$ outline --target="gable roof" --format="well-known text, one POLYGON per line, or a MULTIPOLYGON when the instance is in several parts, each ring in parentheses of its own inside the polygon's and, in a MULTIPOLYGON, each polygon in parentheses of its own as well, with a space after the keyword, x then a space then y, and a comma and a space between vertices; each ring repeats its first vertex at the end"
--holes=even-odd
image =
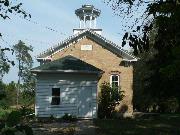
POLYGON ((82 39, 86 37, 87 37, 95 41, 110 51, 116 54, 120 57, 122 57, 127 60, 131 60, 135 61, 138 59, 135 56, 122 49, 121 47, 109 40, 90 29, 86 29, 82 31, 72 36, 71 36, 65 40, 59 43, 55 46, 51 48, 50 48, 37 56, 37 60, 45 59, 53 55, 53 54, 63 50, 63 49, 68 47, 82 39))
POLYGON ((70 56, 66 56, 57 60, 52 61, 32 69, 31 68, 31 72, 76 72, 80 73, 78 72, 85 73, 99 73, 104 72, 100 69, 95 67, 94 66, 87 63, 81 60, 69 55, 70 56))

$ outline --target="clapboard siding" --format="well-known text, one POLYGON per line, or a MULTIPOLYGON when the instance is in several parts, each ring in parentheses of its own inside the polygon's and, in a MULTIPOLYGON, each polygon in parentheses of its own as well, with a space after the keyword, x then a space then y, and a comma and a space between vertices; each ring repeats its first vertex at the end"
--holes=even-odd
POLYGON ((54 80, 54 83, 51 79, 49 83, 47 82, 37 82, 38 84, 37 88, 42 88, 42 86, 45 90, 52 86, 63 86, 61 85, 67 86, 71 86, 75 87, 82 86, 80 87, 85 86, 90 86, 90 87, 94 86, 95 87, 97 83, 95 82, 85 82, 77 83, 79 82, 71 83, 65 82, 67 83, 63 82, 64 83, 60 82, 55 82, 54 80))
POLYGON ((63 106, 65 107, 54 108, 50 107, 43 108, 39 108, 38 112, 38 116, 41 117, 45 116, 43 115, 47 116, 47 117, 52 115, 56 117, 61 117, 66 113, 74 115, 77 114, 77 108, 73 106, 65 106, 67 107, 63 106))
POLYGON ((44 97, 49 96, 50 92, 39 92, 35 95, 39 97, 41 96, 44 97))
POLYGON ((86 75, 68 74, 39 74, 37 75, 36 96, 36 104, 35 111, 37 116, 40 117, 51 117, 49 116, 61 117, 66 113, 72 114, 78 116, 78 109, 80 106, 80 102, 79 104, 80 98, 81 90, 91 90, 92 94, 90 98, 91 99, 92 109, 92 115, 95 119, 97 115, 97 77, 94 75, 89 75, 91 74, 86 75), (51 98, 52 92, 52 88, 57 88, 55 87, 60 88, 60 105, 55 106, 51 105, 51 101, 52 97, 51 98))

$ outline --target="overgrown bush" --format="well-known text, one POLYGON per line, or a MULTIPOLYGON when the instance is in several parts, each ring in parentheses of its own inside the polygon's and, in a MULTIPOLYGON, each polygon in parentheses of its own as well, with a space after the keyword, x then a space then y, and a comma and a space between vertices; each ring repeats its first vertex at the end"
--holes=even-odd
POLYGON ((124 92, 119 89, 121 88, 115 88, 111 87, 109 83, 105 82, 103 83, 102 83, 100 87, 101 91, 99 98, 98 115, 99 118, 112 118, 112 116, 115 110, 116 105, 118 105, 123 98, 124 97, 123 93, 124 92))
POLYGON ((0 100, 0 108, 5 110, 6 109, 10 108, 9 107, 9 105, 8 105, 6 100, 5 99, 1 99, 3 100, 0 100))
POLYGON ((74 115, 70 115, 72 114, 65 113, 64 116, 63 115, 61 119, 68 122, 73 122, 77 120, 77 117, 74 115))
MULTIPOLYGON (((17 97, 17 86, 18 84, 12 81, 12 82, 8 84, 0 83, 0 108, 4 108, 4 109, 11 106, 15 106, 16 105, 17 97)), ((35 93, 34 91, 30 91, 24 88, 25 87, 24 84, 21 84, 20 86, 19 101, 19 105, 28 106, 32 105, 33 103, 34 105, 35 93)))
POLYGON ((166 113, 174 113, 178 111, 179 107, 179 103, 178 99, 174 97, 169 97, 171 98, 165 99, 160 103, 160 111, 166 113))
MULTIPOLYGON (((1 86, 0 86, 0 100, 1 100, 6 97, 6 94, 5 91, 3 90, 3 88, 1 88, 1 86)), ((1 84, 0 84, 1 85, 1 84)))
POLYGON ((31 107, 21 106, 21 108, 19 110, 21 114, 21 116, 23 116, 27 118, 33 118, 35 116, 34 113, 34 109, 30 108, 31 107))
POLYGON ((35 92, 33 91, 24 91, 20 93, 19 101, 22 106, 29 106, 33 104, 34 102, 35 96, 35 92))
POLYGON ((6 121, 6 125, 9 127, 13 127, 14 126, 18 123, 20 123, 21 119, 21 115, 19 111, 12 111, 8 116, 6 121))
POLYGON ((24 124, 24 119, 26 118, 26 114, 29 114, 27 113, 25 108, 21 108, 21 109, 14 111, 11 112, 4 121, 1 122, 0 134, 5 135, 15 135, 15 133, 20 132, 26 135, 33 135, 33 131, 32 131, 31 127, 28 127, 30 126, 24 124))
POLYGON ((0 121, 4 121, 8 118, 7 117, 11 111, 10 109, 4 109, 0 108, 0 121))
POLYGON ((17 130, 15 128, 11 127, 5 127, 3 128, 2 128, 0 133, 3 135, 15 135, 15 133, 17 130))

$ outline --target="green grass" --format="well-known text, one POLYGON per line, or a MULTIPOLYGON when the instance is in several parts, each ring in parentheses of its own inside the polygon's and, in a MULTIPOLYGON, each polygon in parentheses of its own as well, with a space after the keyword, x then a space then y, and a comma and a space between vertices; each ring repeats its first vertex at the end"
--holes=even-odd
POLYGON ((101 120, 99 119, 94 121, 95 125, 98 127, 96 132, 97 132, 98 135, 180 135, 180 114, 176 114, 178 115, 161 115, 157 117, 145 119, 141 118, 137 119, 123 119, 105 120, 101 120))

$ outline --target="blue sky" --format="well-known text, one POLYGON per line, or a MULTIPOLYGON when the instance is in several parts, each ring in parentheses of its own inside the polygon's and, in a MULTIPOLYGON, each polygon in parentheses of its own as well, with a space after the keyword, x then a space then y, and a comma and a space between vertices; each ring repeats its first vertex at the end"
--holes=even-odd
MULTIPOLYGON (((97 8, 101 10, 101 14, 97 21, 97 28, 103 28, 103 35, 107 38, 120 45, 121 45, 121 40, 124 33, 123 29, 127 22, 123 22, 123 18, 113 14, 113 10, 102 1, 104 0, 16 0, 23 3, 23 8, 26 12, 30 13, 32 17, 30 21, 23 19, 17 15, 11 15, 11 20, 5 20, 0 22, 0 31, 3 35, 3 40, 0 39, 0 44, 2 47, 7 46, 11 46, 15 44, 20 40, 24 41, 28 45, 32 45, 34 48, 32 55, 35 60, 35 56, 41 52, 52 46, 56 44, 62 40, 73 34, 73 29, 79 27, 79 21, 74 12, 78 8, 85 4, 92 4, 97 8), (46 30, 46 26, 56 30, 59 32, 54 32, 47 29, 46 30), (32 23, 36 22, 37 24, 32 23), (66 33, 64 34, 61 33, 66 33)), ((11 68, 10 72, 2 79, 5 82, 17 81, 17 70, 16 66, 11 68)), ((38 66, 38 63, 35 61, 34 66, 38 66)), ((13 59, 13 56, 9 55, 10 58, 13 59)), ((138 16, 139 12, 134 15, 138 16)), ((131 24, 130 21, 127 25, 131 24)))

